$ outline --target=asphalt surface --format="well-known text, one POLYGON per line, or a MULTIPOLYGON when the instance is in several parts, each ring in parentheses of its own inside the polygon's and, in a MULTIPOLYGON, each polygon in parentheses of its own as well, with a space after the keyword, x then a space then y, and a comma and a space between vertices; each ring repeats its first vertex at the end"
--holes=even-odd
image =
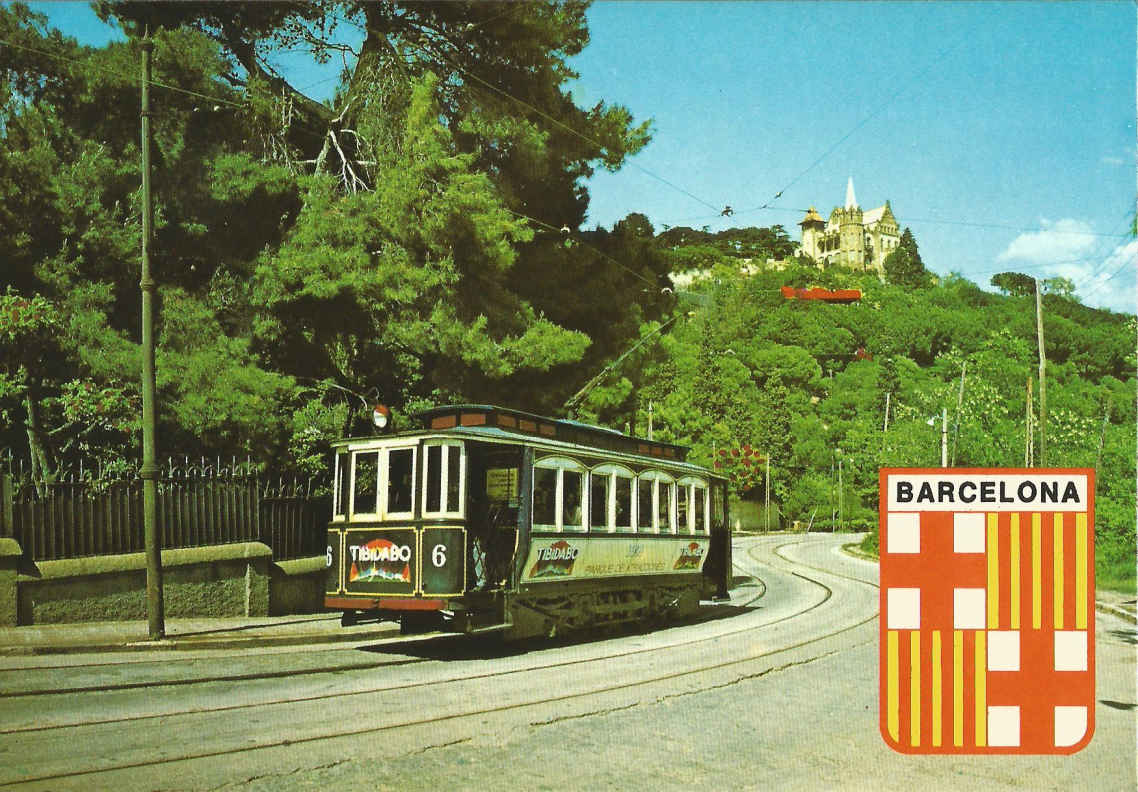
POLYGON ((911 790, 1134 789, 1134 621, 1098 615, 1096 737, 1086 749, 1070 757, 906 757, 888 749, 877 726, 877 565, 841 552, 847 537, 813 534, 741 537, 735 544, 739 574, 731 603, 708 604, 700 619, 650 630, 518 645, 398 636, 393 623, 363 624, 344 630, 335 614, 270 619, 172 620, 164 647, 154 652, 141 623, 15 628, 22 641, 0 659, 0 787, 31 789, 203 790, 416 789, 660 789, 911 790))

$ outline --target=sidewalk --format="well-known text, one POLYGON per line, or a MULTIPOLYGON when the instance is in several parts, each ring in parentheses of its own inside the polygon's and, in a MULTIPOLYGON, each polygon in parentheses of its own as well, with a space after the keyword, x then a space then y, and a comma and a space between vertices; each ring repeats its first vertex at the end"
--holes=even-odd
POLYGON ((0 628, 0 656, 65 653, 152 650, 156 649, 187 650, 227 649, 348 642, 363 642, 391 637, 399 634, 399 624, 390 621, 361 623, 347 628, 341 626, 339 612, 271 617, 179 618, 165 620, 166 637, 157 641, 149 641, 147 621, 99 622, 36 625, 0 628))

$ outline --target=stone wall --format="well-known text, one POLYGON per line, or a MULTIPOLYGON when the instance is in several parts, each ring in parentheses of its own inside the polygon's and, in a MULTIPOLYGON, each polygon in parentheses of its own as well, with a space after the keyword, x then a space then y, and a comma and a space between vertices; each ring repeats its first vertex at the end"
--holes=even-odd
MULTIPOLYGON (((273 564, 271 549, 258 541, 162 551, 164 612, 166 617, 258 616, 317 612, 323 609, 324 556, 273 564)), ((110 620, 145 620, 147 615, 145 554, 139 553, 35 562, 26 560, 18 543, 11 539, 0 539, 0 626, 110 620)))

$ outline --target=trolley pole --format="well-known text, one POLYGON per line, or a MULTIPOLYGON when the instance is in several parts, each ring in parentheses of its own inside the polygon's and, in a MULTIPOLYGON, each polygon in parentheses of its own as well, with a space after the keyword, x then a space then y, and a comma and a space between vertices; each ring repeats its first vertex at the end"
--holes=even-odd
POLYGON ((156 289, 150 266, 150 247, 152 232, 152 213, 150 171, 150 101, 149 92, 152 44, 147 30, 142 41, 141 124, 142 184, 142 233, 141 252, 142 348, 143 458, 140 474, 143 484, 143 500, 144 536, 147 566, 147 595, 149 638, 157 641, 165 636, 161 554, 161 539, 157 525, 157 484, 158 473, 156 439, 156 391, 153 305, 156 289))

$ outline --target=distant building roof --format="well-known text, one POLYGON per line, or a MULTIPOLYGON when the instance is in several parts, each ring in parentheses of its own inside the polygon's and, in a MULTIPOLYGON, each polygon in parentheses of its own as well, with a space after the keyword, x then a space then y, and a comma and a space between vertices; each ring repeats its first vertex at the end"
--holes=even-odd
POLYGON ((863 225, 869 225, 875 223, 881 220, 885 210, 885 206, 881 206, 863 213, 863 225))
POLYGON ((804 225, 810 222, 817 222, 821 223, 825 222, 819 214, 814 206, 811 206, 802 221, 800 221, 799 225, 804 225))

